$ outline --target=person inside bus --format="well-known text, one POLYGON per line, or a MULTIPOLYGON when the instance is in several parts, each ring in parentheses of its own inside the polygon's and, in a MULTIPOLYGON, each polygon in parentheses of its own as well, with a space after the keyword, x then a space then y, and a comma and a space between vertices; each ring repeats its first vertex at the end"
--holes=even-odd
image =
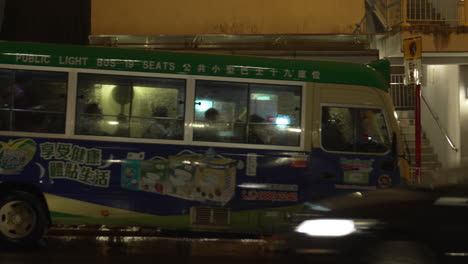
POLYGON ((321 139, 322 145, 324 149, 332 151, 348 151, 348 144, 346 143, 338 121, 334 118, 333 118, 329 112, 331 110, 327 107, 323 108, 322 116, 321 139))
MULTIPOLYGON (((29 110, 29 106, 27 90, 32 84, 32 76, 24 74, 19 74, 15 76, 15 81, 13 85, 6 86, 2 89, 1 98, 1 107, 3 108, 29 110)), ((19 111, 15 113, 13 126, 15 127, 9 128, 10 124, 10 115, 8 112, 4 118, 2 115, 1 122, 2 122, 1 127, 4 128, 8 128, 14 130, 29 130, 26 128, 31 127, 31 123, 34 122, 37 126, 38 119, 31 119, 31 112, 19 111)), ((29 98, 30 100, 33 98, 29 98)))
POLYGON ((77 123, 77 134, 85 135, 89 135, 104 136, 108 133, 103 132, 100 126, 100 124, 103 118, 102 115, 102 109, 98 103, 90 103, 85 105, 84 113, 80 117, 79 121, 77 123))
POLYGON ((15 77, 15 82, 13 85, 7 86, 2 90, 2 98, 4 98, 2 103, 2 107, 12 107, 18 109, 27 109, 28 107, 26 88, 32 85, 32 77, 27 75, 19 75, 15 77), (13 105, 10 105, 10 102, 13 102, 13 105), (11 99, 11 95, 14 97, 11 99))
POLYGON ((209 108, 205 113, 205 120, 210 124, 214 125, 219 119, 219 117, 220 115, 218 110, 214 108, 209 108))
POLYGON ((159 106, 154 109, 152 117, 154 117, 153 118, 150 125, 145 133, 144 137, 147 138, 156 138, 161 139, 170 138, 174 135, 173 134, 171 130, 170 123, 168 119, 168 111, 167 107, 163 106, 159 106))
POLYGON ((220 114, 218 110, 214 108, 210 108, 205 112, 204 117, 203 128, 196 132, 194 135, 195 140, 206 141, 211 141, 218 142, 223 140, 220 136, 221 128, 219 121, 220 117, 220 114))
POLYGON ((266 123, 266 120, 262 117, 256 114, 254 114, 250 116, 249 120, 249 124, 248 143, 251 144, 272 144, 272 140, 274 135, 274 131, 272 129, 271 124, 266 123))

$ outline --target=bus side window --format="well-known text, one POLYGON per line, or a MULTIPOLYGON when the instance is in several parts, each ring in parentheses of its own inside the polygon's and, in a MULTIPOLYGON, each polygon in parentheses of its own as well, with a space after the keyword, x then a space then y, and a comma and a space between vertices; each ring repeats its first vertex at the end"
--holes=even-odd
POLYGON ((197 81, 196 88, 194 140, 201 141, 272 145, 299 146, 301 129, 301 86, 267 84, 259 84, 212 81, 197 81), (218 111, 217 120, 211 120, 205 115, 210 111, 218 111))
POLYGON ((0 126, 2 130, 46 133, 65 133, 65 127, 66 95, 68 77, 67 73, 56 72, 21 70, 0 70, 1 99, 1 117, 2 121, 0 126))
POLYGON ((249 88, 250 96, 249 106, 248 141, 249 144, 281 145, 285 146, 299 146, 300 142, 301 124, 301 86, 266 84, 250 84, 249 88))
POLYGON ((385 152, 390 149, 390 138, 383 114, 381 110, 377 109, 359 109, 357 130, 358 135, 357 136, 358 141, 356 147, 358 152, 362 152, 381 153, 385 152))
POLYGON ((155 78, 114 75, 86 74, 79 73, 78 77, 77 122, 75 130, 76 134, 86 135, 162 139, 182 140, 184 132, 183 128, 184 118, 185 80, 181 79, 155 78), (88 113, 87 109, 90 104, 99 104, 101 118, 95 121, 95 130, 89 131, 86 119, 94 114, 88 113))
POLYGON ((11 96, 10 87, 12 80, 14 77, 14 72, 11 70, 5 70, 1 69, 0 72, 0 87, 1 91, 0 98, 0 130, 10 130, 11 124, 11 96))
POLYGON ((209 81, 199 80, 196 83, 194 118, 195 124, 194 123, 193 139, 197 141, 223 142, 232 143, 245 143, 246 139, 247 102, 248 84, 231 82, 209 81))
POLYGON ((330 107, 324 106, 322 109, 322 127, 321 138, 322 146, 325 150, 334 151, 350 152, 373 153, 383 153, 389 150, 390 140, 383 113, 380 109, 351 108, 345 107, 330 107))
POLYGON ((322 145, 324 149, 332 151, 338 151, 353 152, 353 146, 352 142, 354 137, 353 114, 350 108, 331 107, 322 107, 322 116, 321 139, 322 145))

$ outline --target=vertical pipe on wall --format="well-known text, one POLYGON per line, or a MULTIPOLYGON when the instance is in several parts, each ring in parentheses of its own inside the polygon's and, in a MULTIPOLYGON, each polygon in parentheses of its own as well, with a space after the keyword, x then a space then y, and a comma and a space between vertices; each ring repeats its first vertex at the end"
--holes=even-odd
POLYGON ((403 21, 402 26, 409 26, 408 19, 408 0, 401 0, 402 6, 402 15, 403 21))
POLYGON ((465 0, 464 3, 464 26, 468 26, 468 2, 467 4, 468 0, 465 0))
POLYGON ((414 178, 416 182, 417 183, 421 183, 421 86, 422 85, 418 84, 415 87, 416 106, 415 109, 415 173, 414 178))

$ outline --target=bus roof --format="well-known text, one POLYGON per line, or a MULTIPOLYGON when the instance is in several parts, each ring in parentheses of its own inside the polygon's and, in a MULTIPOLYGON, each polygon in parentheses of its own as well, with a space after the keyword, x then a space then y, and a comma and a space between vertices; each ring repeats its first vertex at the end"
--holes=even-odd
POLYGON ((146 50, 136 50, 100 47, 47 44, 12 42, 1 41, 0 46, 0 64, 11 64, 94 69, 112 70, 138 72, 148 72, 176 74, 263 79, 328 83, 360 85, 368 86, 387 91, 389 84, 385 77, 372 67, 367 65, 343 62, 316 61, 297 59, 280 59, 257 57, 177 52, 173 52, 146 50))

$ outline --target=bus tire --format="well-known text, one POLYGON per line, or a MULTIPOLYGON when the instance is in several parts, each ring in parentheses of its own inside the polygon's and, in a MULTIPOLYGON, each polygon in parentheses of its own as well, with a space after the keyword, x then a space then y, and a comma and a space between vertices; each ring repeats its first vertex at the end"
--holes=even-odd
POLYGON ((35 196, 29 193, 21 191, 11 191, 0 198, 0 243, 4 246, 18 248, 30 248, 36 246, 46 231, 48 226, 45 207, 42 201, 35 196))

